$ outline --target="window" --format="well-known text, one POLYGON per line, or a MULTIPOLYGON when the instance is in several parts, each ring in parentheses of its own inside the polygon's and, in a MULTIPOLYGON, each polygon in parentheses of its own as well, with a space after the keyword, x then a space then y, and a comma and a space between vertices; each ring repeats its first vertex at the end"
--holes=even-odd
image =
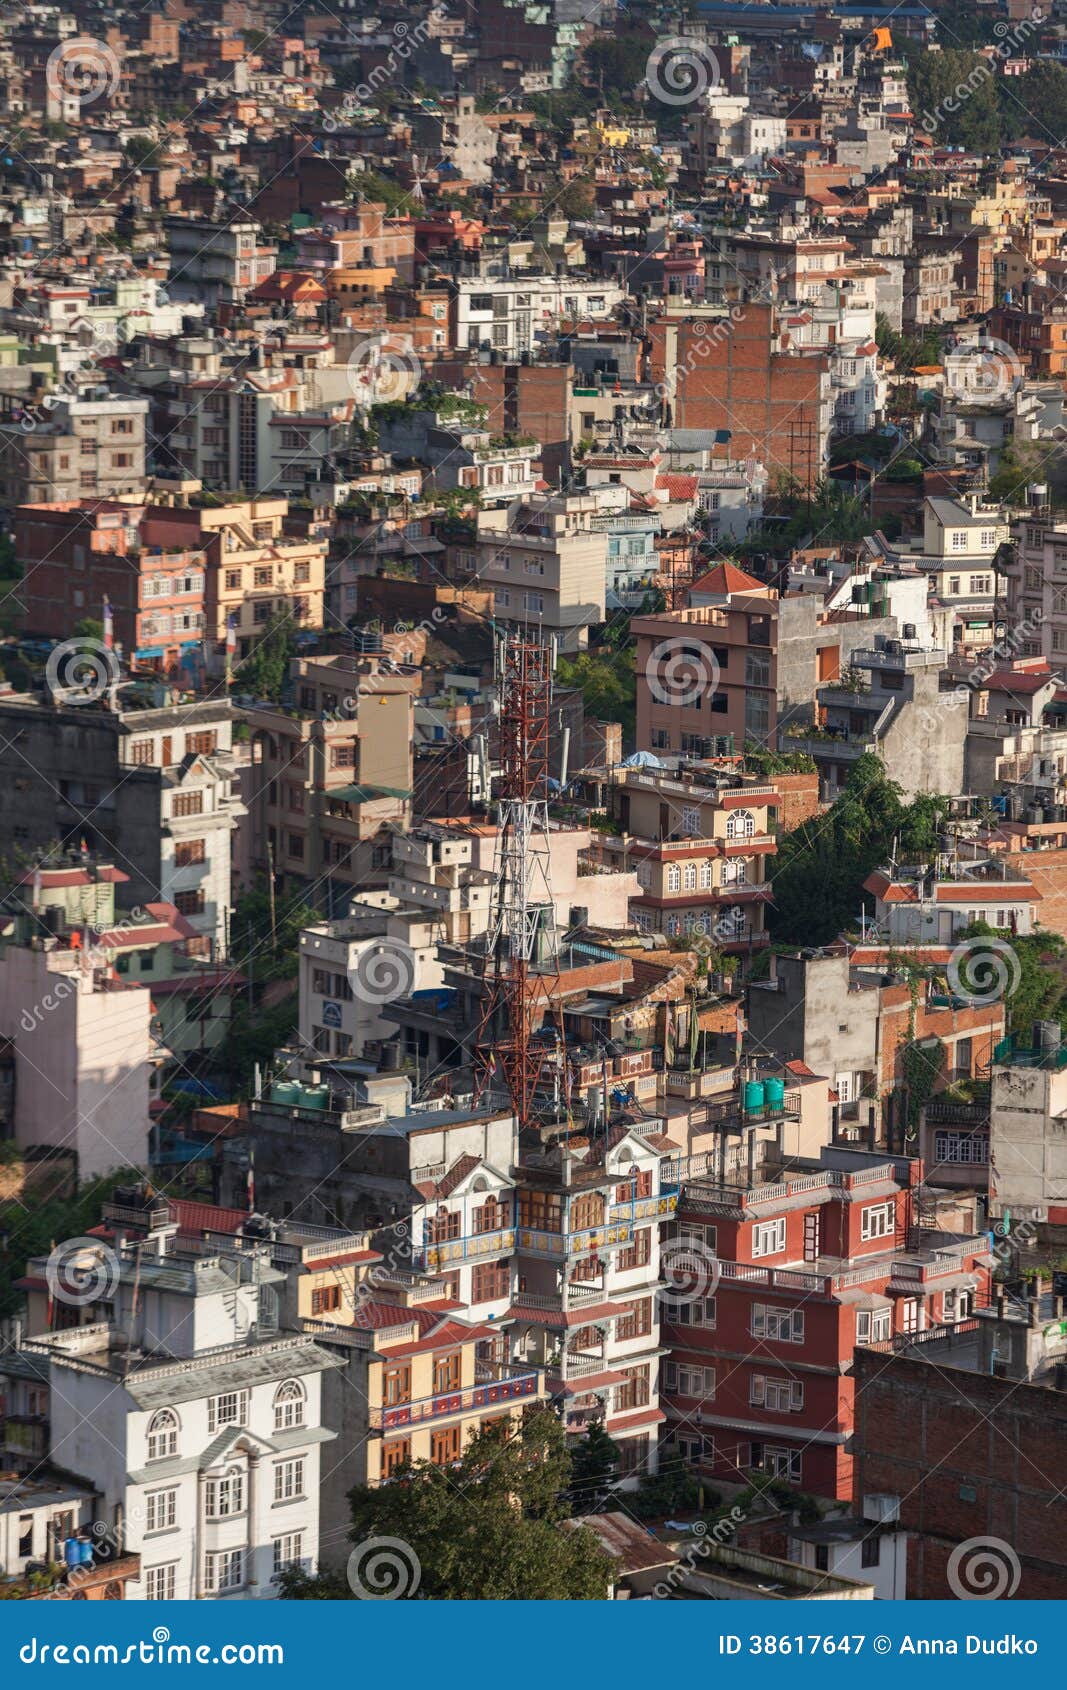
POLYGON ((646 1406, 650 1399, 649 1367, 641 1367, 622 1369, 626 1382, 614 1387, 614 1412, 626 1412, 646 1406))
POLYGON ((856 1318, 856 1339, 859 1344, 875 1343, 887 1341, 891 1334, 891 1310, 886 1308, 874 1310, 858 1310, 856 1318))
POLYGON ((33 1534, 34 1520, 32 1514, 19 1517, 18 1536, 18 1554, 20 1558, 31 1557, 33 1549, 33 1534))
POLYGON ((764 1407, 773 1412, 797 1412, 802 1409, 804 1397, 803 1384, 797 1381, 755 1374, 751 1377, 749 1400, 751 1405, 764 1407))
POLYGON ((210 1399, 208 1403, 208 1432, 213 1433, 223 1427, 231 1425, 244 1425, 247 1419, 249 1398, 247 1390, 224 1393, 210 1399))
POLYGON ((459 1460, 461 1453, 461 1427, 457 1425, 449 1428, 434 1431, 431 1438, 431 1461, 438 1466, 447 1465, 459 1460))
POLYGON ((175 846, 174 853, 175 865, 179 867, 200 864, 206 862, 206 842, 202 839, 177 842, 175 846))
POLYGON ((279 1386, 274 1397, 274 1428, 276 1432, 304 1425, 305 1397, 304 1388, 297 1380, 288 1380, 279 1386))
POLYGON ((699 807, 693 806, 683 806, 681 811, 680 832, 687 835, 701 836, 701 813, 699 807))
POLYGON ((205 897, 202 890, 178 891, 174 896, 175 906, 181 914, 189 916, 203 913, 205 906, 205 897))
POLYGON ((207 1590, 218 1591, 240 1588, 243 1582, 243 1551, 239 1547, 206 1553, 205 1558, 205 1586, 207 1590))
POLYGON ((667 869, 666 886, 668 893, 673 892, 678 892, 681 888, 681 870, 679 864, 669 864, 667 869))
POLYGON ((186 739, 186 752, 196 754, 213 754, 217 747, 217 734, 213 731, 200 732, 187 734, 186 739))
POLYGON ((167 1564, 145 1568, 144 1573, 146 1599, 150 1601, 170 1600, 175 1598, 176 1582, 176 1561, 167 1564))
POLYGON ((635 1200, 647 1198, 652 1195, 652 1169, 645 1169, 636 1172, 629 1178, 617 1185, 615 1189, 615 1203, 627 1203, 635 1200))
POLYGON ((341 1305, 341 1288, 337 1285, 330 1285, 312 1290, 311 1303, 312 1316, 339 1309, 341 1305))
POLYGON ((491 1195, 486 1201, 473 1211, 473 1233, 477 1235, 486 1234, 499 1230, 506 1226, 510 1218, 507 1207, 491 1195))
POLYGON ((881 1538, 876 1535, 870 1535, 861 1541, 861 1567, 879 1567, 881 1560, 881 1538))
POLYGON ((150 765, 153 761, 154 744, 152 739, 131 742, 129 750, 129 757, 130 763, 136 766, 150 765))
POLYGON ((747 838, 752 837, 755 832, 755 819, 751 812, 744 810, 739 810, 732 813, 727 820, 726 834, 728 839, 747 838))
POLYGON ((635 1232, 633 1245, 617 1254, 615 1264, 617 1272, 624 1272, 648 1265, 651 1254, 650 1240, 651 1236, 651 1229, 643 1228, 635 1232))
POLYGON ((764 1445, 759 1443, 752 1443, 750 1461, 753 1469, 767 1473, 776 1478, 792 1483, 799 1483, 801 1479, 801 1452, 782 1447, 764 1445))
POLYGON ((398 1471, 409 1464, 411 1459, 411 1448, 410 1439, 405 1438, 383 1443, 382 1447, 381 1464, 382 1477, 387 1478, 392 1476, 398 1471))
POLYGON ((221 1519, 242 1513, 244 1508, 244 1476, 241 1469, 233 1468, 220 1478, 207 1480, 205 1487, 205 1505, 207 1519, 221 1519))
POLYGON ((783 1252, 786 1246, 786 1222, 784 1216, 774 1220, 755 1224, 753 1228, 752 1247, 752 1254, 755 1259, 783 1252))
POLYGON ((147 1436, 147 1459, 151 1461, 171 1457, 177 1454, 179 1423, 176 1413, 170 1409, 163 1409, 156 1412, 149 1424, 147 1436))
POLYGON ((666 1362, 663 1369, 663 1384, 665 1392, 703 1401, 713 1399, 715 1394, 716 1377, 714 1368, 695 1366, 666 1362))
POLYGON ((510 1294, 510 1269, 507 1262, 476 1264, 473 1269, 471 1299, 472 1303, 491 1301, 506 1297, 510 1294))
POLYGON ((275 1505, 304 1497, 304 1458, 275 1462, 273 1496, 275 1505))
POLYGON ((199 791, 194 792, 180 793, 175 794, 172 803, 172 816, 177 817, 183 817, 203 814, 203 792, 199 791))
POLYGON ((988 1164, 989 1152, 989 1140, 987 1135, 940 1132, 935 1135, 935 1160, 940 1163, 953 1163, 988 1164))
POLYGON ((172 1488, 146 1494, 146 1507, 145 1528, 146 1532, 154 1532, 174 1528, 176 1521, 177 1489, 172 1488))
POLYGON ((626 1314, 617 1318, 615 1328, 615 1337, 617 1341, 626 1341, 649 1335, 652 1330, 652 1310, 651 1299, 638 1299, 629 1305, 626 1314))
POLYGON ((665 1317, 672 1325, 679 1326, 688 1325, 705 1329, 714 1329, 716 1322, 716 1298, 701 1298, 672 1305, 668 1294, 668 1309, 665 1313, 665 1317))
POLYGON ((277 1579, 286 1568, 298 1567, 302 1558, 302 1543, 303 1535, 300 1531, 281 1535, 273 1539, 273 1578, 277 1579))
POLYGON ((861 1239, 867 1241, 892 1236, 895 1232, 895 1202, 891 1200, 884 1203, 868 1206, 861 1211, 861 1239))
POLYGON ((751 1326, 751 1335, 768 1341, 802 1343, 804 1339, 804 1314, 802 1310, 758 1304, 754 1304, 752 1309, 751 1326))
POLYGON ((518 1195, 520 1227, 559 1234, 562 1230, 562 1200, 559 1194, 533 1190, 521 1190, 518 1195))
POLYGON ((456 1351, 434 1358, 433 1371, 433 1393, 438 1394, 458 1390, 460 1385, 461 1369, 461 1359, 460 1352, 456 1351))

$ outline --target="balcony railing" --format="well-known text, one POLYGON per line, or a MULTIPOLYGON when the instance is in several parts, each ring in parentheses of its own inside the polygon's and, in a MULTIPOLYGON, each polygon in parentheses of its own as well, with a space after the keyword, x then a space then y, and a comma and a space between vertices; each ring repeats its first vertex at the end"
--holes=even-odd
POLYGON ((416 1399, 409 1402, 371 1407, 369 1411, 369 1424, 372 1430, 387 1432, 441 1419, 532 1397, 537 1394, 539 1374, 536 1370, 503 1367, 497 1370, 484 1366, 481 1371, 496 1372, 498 1376, 453 1391, 416 1399))
POLYGON ((509 1255, 514 1251, 516 1234, 513 1226, 492 1231, 444 1241, 427 1243, 420 1249, 413 1251, 412 1260, 416 1269, 425 1272, 439 1272, 452 1264, 505 1254, 509 1255))

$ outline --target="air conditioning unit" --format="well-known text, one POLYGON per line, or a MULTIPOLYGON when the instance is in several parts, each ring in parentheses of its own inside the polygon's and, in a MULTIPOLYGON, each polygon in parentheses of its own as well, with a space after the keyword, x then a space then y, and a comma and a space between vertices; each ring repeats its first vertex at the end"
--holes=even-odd
POLYGON ((864 1496, 862 1504, 862 1517, 866 1520, 880 1524, 890 1524, 900 1520, 900 1499, 896 1495, 885 1493, 873 1493, 864 1496))

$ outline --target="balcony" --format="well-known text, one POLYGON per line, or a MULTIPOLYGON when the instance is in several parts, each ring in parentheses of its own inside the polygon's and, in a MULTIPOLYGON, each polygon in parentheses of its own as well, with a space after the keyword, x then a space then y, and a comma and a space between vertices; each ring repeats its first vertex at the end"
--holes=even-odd
POLYGON ((476 1383, 453 1391, 392 1405, 371 1406, 368 1417, 370 1428, 385 1433, 460 1415, 466 1415, 536 1396, 540 1377, 539 1371, 508 1366, 495 1368, 488 1364, 476 1364, 476 1383))
POLYGON ((447 1240, 428 1243, 412 1253, 413 1266, 420 1272, 441 1272, 458 1263, 482 1260, 493 1256, 513 1254, 516 1235, 514 1228, 509 1228, 447 1240))

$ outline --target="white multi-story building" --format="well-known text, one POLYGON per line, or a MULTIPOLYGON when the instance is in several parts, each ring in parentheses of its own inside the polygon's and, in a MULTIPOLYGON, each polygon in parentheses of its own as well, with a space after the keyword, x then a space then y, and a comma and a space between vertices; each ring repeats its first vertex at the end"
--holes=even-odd
POLYGON ((141 1555, 140 1575, 127 1594, 149 1600, 276 1597, 283 1568, 316 1569, 319 1550, 319 1499, 323 1446, 335 1436, 321 1424, 321 1375, 337 1362, 308 1338, 277 1333, 277 1284, 285 1277, 254 1250, 226 1255, 172 1249, 175 1227, 158 1229, 145 1244, 123 1247, 116 1227, 117 1254, 100 1245, 98 1258, 83 1240, 81 1265, 96 1281, 100 1300, 65 1304, 63 1269, 45 1292, 45 1263, 31 1263, 28 1349, 49 1357, 51 1461, 86 1478, 99 1495, 99 1513, 127 1552, 141 1555), (47 1330, 48 1308, 72 1319, 66 1330, 47 1330))
POLYGON ((213 311, 219 304, 241 303, 248 293, 275 271, 278 247, 263 241, 261 226, 252 219, 242 218, 218 222, 206 218, 170 216, 165 219, 165 241, 171 259, 167 288, 172 300, 201 302, 213 311))
POLYGON ((533 350, 544 339, 554 337, 562 323, 580 321, 608 321, 625 298, 625 290, 619 283, 599 278, 582 278, 569 273, 559 276, 506 274, 503 262, 487 265, 482 276, 459 278, 455 284, 454 309, 455 313, 454 344, 461 348, 491 350, 508 359, 533 350))
POLYGON ((608 536, 593 526, 600 509, 597 499, 587 494, 557 495, 534 505, 526 502, 510 509, 480 512, 476 566, 479 579, 493 589, 497 621, 505 625, 557 638, 562 651, 575 651, 587 643, 589 625, 604 621, 607 574, 608 536))

